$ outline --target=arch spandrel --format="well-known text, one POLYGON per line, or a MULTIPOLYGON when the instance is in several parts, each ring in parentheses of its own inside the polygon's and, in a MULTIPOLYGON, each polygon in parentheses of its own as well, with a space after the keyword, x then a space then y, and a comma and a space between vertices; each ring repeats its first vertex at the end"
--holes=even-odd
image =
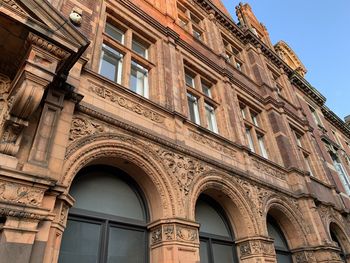
POLYGON ((76 175, 82 168, 92 164, 102 164, 114 166, 125 171, 134 179, 144 193, 150 209, 151 220, 167 217, 172 217, 177 214, 176 201, 176 196, 173 192, 173 187, 165 171, 157 158, 149 148, 148 145, 131 136, 120 134, 108 133, 110 134, 101 134, 86 136, 74 142, 68 149, 63 169, 63 173, 60 183, 67 188, 66 192, 68 193, 71 184, 76 175))
POLYGON ((208 195, 221 205, 226 214, 234 232, 235 238, 239 239, 244 237, 257 235, 259 233, 257 221, 255 215, 251 209, 251 205, 244 194, 244 190, 231 176, 214 171, 208 171, 197 178, 193 185, 192 191, 190 192, 188 210, 189 220, 195 220, 195 206, 200 194, 204 194, 208 195))
POLYGON ((282 230, 287 240, 290 249, 293 249, 309 245, 308 238, 309 229, 309 225, 305 223, 302 212, 300 211, 298 206, 285 198, 276 195, 272 195, 266 200, 264 212, 265 216, 265 234, 269 233, 267 230, 266 219, 268 214, 274 218, 277 222, 282 230))

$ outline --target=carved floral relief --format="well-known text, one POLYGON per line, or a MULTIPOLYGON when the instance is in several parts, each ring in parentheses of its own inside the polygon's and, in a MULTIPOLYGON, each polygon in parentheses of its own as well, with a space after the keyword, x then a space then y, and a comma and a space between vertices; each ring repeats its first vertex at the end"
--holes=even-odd
POLYGON ((44 192, 44 191, 21 185, 13 183, 1 182, 0 185, 0 200, 2 201, 6 201, 25 205, 40 206, 43 198, 44 192))

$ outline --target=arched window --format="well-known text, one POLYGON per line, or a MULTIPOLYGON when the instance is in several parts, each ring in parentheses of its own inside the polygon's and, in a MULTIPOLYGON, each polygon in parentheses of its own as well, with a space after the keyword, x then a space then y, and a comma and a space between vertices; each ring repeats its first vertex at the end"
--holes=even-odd
POLYGON ((336 233, 336 225, 333 223, 331 223, 330 228, 330 232, 333 243, 334 241, 340 249, 340 253, 339 254, 342 261, 342 262, 346 262, 346 258, 345 255, 344 250, 340 242, 339 241, 338 237, 336 233))
POLYGON ((236 251, 234 243, 234 239, 229 226, 225 215, 220 206, 213 200, 207 196, 201 195, 196 204, 195 213, 196 220, 200 225, 200 263, 230 263, 237 262, 236 251))
POLYGON ((135 183, 122 171, 114 168, 103 166, 96 166, 86 168, 79 173, 71 186, 70 193, 75 199, 76 203, 70 211, 67 223, 67 227, 63 235, 59 259, 59 263, 83 262, 86 263, 111 263, 118 262, 141 263, 147 262, 147 234, 146 230, 147 216, 147 210, 135 183))
POLYGON ((271 216, 267 216, 267 227, 269 236, 274 239, 274 244, 277 260, 278 263, 292 263, 292 260, 291 253, 283 233, 279 227, 276 221, 271 216))

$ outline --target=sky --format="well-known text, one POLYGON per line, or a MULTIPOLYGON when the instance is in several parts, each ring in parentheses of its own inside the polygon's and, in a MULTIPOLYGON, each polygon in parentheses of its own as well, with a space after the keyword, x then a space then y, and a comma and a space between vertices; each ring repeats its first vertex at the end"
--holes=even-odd
MULTIPOLYGON (((345 116, 350 115, 350 0, 339 0, 335 1, 327 0, 247 0, 242 3, 249 3, 258 20, 266 26, 273 44, 277 43, 279 40, 283 40, 293 49, 308 71, 305 77, 308 82, 326 97, 326 105, 343 120, 345 116)), ((237 18, 235 12, 235 7, 241 1, 235 0, 221 0, 237 23, 237 18)))

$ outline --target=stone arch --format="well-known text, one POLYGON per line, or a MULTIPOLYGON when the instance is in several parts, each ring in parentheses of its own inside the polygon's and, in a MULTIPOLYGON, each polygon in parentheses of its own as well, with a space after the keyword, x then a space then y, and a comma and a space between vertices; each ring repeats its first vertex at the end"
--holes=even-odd
POLYGON ((350 254, 350 240, 347 234, 346 233, 345 228, 342 223, 337 220, 333 219, 329 221, 328 228, 328 232, 327 233, 329 237, 329 240, 332 240, 331 236, 331 232, 333 232, 336 236, 338 240, 340 243, 341 248, 343 249, 345 254, 350 254))
POLYGON ((264 213, 265 215, 264 220, 265 218, 264 226, 265 224, 265 235, 268 235, 266 220, 268 215, 272 216, 278 224, 284 235, 288 243, 289 249, 293 249, 304 246, 308 245, 307 235, 307 231, 303 223, 303 217, 302 213, 298 209, 297 204, 292 203, 285 198, 273 195, 266 200, 264 213))
POLYGON ((97 164, 103 164, 116 167, 124 171, 130 175, 140 187, 146 199, 150 214, 150 220, 153 221, 165 217, 171 217, 177 214, 175 203, 173 189, 166 173, 161 164, 148 145, 130 136, 118 134, 105 134, 101 135, 94 135, 82 138, 69 147, 63 168, 63 173, 60 183, 66 187, 67 194, 74 178, 81 169, 87 166, 97 164))
POLYGON ((244 196, 244 191, 233 179, 233 177, 216 171, 210 171, 205 173, 194 182, 189 201, 188 211, 189 219, 195 221, 195 206, 200 194, 204 194, 208 195, 221 205, 228 219, 236 239, 240 239, 249 236, 255 236, 258 232, 258 225, 254 216, 254 214, 250 209, 251 206, 244 196))

